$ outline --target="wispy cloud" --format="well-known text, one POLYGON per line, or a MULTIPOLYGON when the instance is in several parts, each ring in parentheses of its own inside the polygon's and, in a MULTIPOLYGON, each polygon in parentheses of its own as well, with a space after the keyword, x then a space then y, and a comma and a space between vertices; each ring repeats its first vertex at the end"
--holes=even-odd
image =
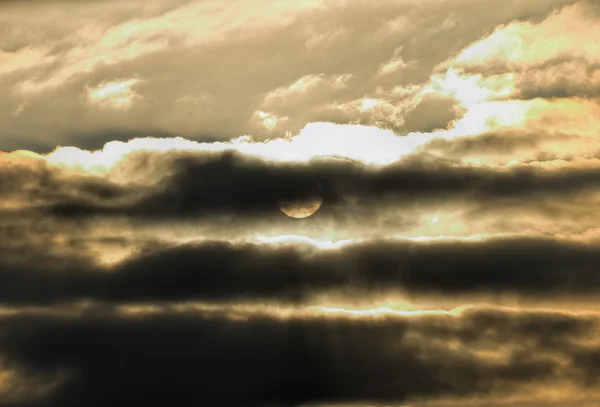
POLYGON ((135 101, 143 97, 131 88, 142 81, 139 79, 129 79, 127 80, 120 80, 108 82, 103 82, 93 87, 88 88, 87 93, 88 103, 101 107, 106 107, 118 110, 126 110, 130 108, 135 101))

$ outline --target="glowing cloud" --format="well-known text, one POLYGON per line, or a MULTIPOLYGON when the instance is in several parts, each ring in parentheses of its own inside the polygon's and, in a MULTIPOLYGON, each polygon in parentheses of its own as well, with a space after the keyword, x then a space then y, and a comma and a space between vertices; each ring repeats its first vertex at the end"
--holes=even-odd
POLYGON ((600 24, 593 9, 592 2, 581 1, 557 11, 539 24, 528 22, 515 22, 499 27, 489 36, 465 48, 451 64, 460 67, 485 66, 490 68, 495 65, 532 66, 549 62, 553 59, 582 57, 592 61, 598 61, 598 43, 600 39, 600 24))
POLYGON ((135 100, 143 98, 131 88, 135 85, 143 81, 133 78, 135 79, 113 81, 109 82, 103 82, 94 87, 88 88, 87 91, 88 103, 102 107, 106 107, 117 110, 127 110, 132 106, 135 100))
POLYGON ((424 88, 422 93, 426 94, 430 93, 434 94, 451 96, 457 99, 461 103, 463 107, 468 107, 478 103, 487 102, 508 97, 514 93, 515 89, 515 75, 511 73, 499 76, 495 76, 484 78, 480 74, 476 75, 468 75, 451 68, 443 74, 432 76, 430 84, 424 88))

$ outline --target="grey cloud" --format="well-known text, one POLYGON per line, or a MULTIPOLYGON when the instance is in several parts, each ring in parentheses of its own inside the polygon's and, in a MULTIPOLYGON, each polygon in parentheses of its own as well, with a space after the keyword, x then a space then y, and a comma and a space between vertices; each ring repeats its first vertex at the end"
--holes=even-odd
MULTIPOLYGON (((58 234, 84 235, 92 232, 112 235, 135 236, 134 240, 144 240, 150 235, 164 235, 166 240, 179 240, 177 236, 237 239, 257 234, 267 236, 299 234, 321 239, 374 238, 402 233, 411 236, 457 235, 452 224, 460 224, 459 237, 480 233, 539 233, 551 235, 583 233, 599 221, 593 196, 597 188, 598 171, 593 168, 564 168, 559 171, 530 168, 504 168, 472 167, 453 161, 420 153, 383 168, 365 166, 346 160, 326 157, 302 164, 268 162, 237 153, 213 153, 176 150, 162 153, 137 151, 124 159, 109 177, 84 176, 42 165, 38 167, 16 166, 7 167, 0 173, 0 189, 5 207, 0 210, 0 225, 12 224, 16 218, 26 221, 22 227, 34 232, 42 225, 58 234), (323 205, 313 216, 300 220, 287 217, 278 209, 278 201, 293 198, 302 199, 318 181, 323 185, 323 205), (133 184, 115 183, 119 176, 136 180, 133 184), (440 224, 430 223, 435 215, 439 215, 440 224)), ((455 146, 445 144, 438 153, 462 155, 488 148, 473 140, 464 145, 457 138, 455 146)), ((490 134, 492 145, 509 143, 512 136, 502 133, 496 138, 490 134)))
POLYGON ((125 405, 140 405, 150 402, 168 403, 176 401, 227 406, 301 405, 310 403, 395 402, 460 397, 464 400, 493 394, 506 396, 528 384, 542 386, 572 381, 576 384, 593 383, 599 379, 594 365, 576 358, 579 351, 596 352, 595 348, 579 346, 579 341, 590 337, 597 322, 593 319, 549 313, 545 314, 523 312, 506 314, 501 311, 485 310, 469 311, 459 317, 435 317, 360 319, 324 317, 277 319, 266 316, 250 316, 243 319, 230 319, 223 313, 174 312, 166 310, 153 314, 127 316, 101 308, 77 316, 25 313, 0 318, 0 352, 9 366, 26 375, 68 373, 67 378, 46 398, 28 403, 1 404, 15 406, 104 405, 109 402, 125 405), (477 351, 492 348, 504 355, 501 362, 477 351), (459 344, 470 348, 450 347, 443 341, 461 337, 459 344), (554 347, 537 347, 548 337, 553 338, 554 347), (566 366, 558 364, 557 357, 567 361, 566 366))
POLYGON ((500 62, 493 64, 468 66, 461 70, 467 74, 481 74, 485 76, 511 73, 515 73, 515 92, 511 95, 511 99, 530 100, 538 98, 553 99, 580 98, 596 98, 600 92, 600 67, 597 63, 576 55, 561 55, 527 67, 513 64, 509 65, 500 62))
MULTIPOLYGON (((529 168, 498 170, 457 165, 438 158, 420 155, 410 156, 396 163, 379 169, 358 165, 348 161, 324 158, 305 164, 271 163, 230 151, 222 153, 198 153, 181 151, 172 153, 165 160, 162 154, 143 153, 130 159, 145 162, 144 166, 133 165, 134 170, 148 171, 148 177, 156 177, 157 170, 151 166, 160 166, 166 174, 156 180, 152 187, 128 188, 111 184, 108 180, 79 176, 58 178, 65 183, 55 188, 52 183, 27 193, 28 199, 43 198, 38 205, 42 213, 70 218, 84 215, 131 216, 137 218, 182 218, 224 214, 241 218, 251 216, 270 216, 277 213, 277 200, 302 199, 316 182, 322 182, 325 203, 318 216, 334 216, 337 205, 346 205, 345 209, 359 213, 361 207, 369 208, 371 216, 377 215, 377 211, 397 205, 439 202, 442 198, 444 203, 501 204, 504 200, 512 205, 526 205, 532 198, 565 200, 596 188, 598 180, 598 170, 593 168, 577 168, 552 171, 529 168)), ((17 184, 7 184, 7 192, 18 196, 24 193, 17 184)))
POLYGON ((76 256, 58 250, 54 253, 51 246, 40 252, 34 248, 5 246, 0 275, 0 303, 17 305, 66 303, 89 299, 113 302, 154 302, 194 300, 228 303, 234 301, 303 303, 320 294, 340 294, 349 299, 374 299, 386 292, 418 297, 422 295, 452 295, 465 298, 476 296, 513 295, 540 300, 549 295, 564 299, 597 295, 600 290, 598 250, 597 246, 534 238, 497 239, 481 242, 459 241, 437 241, 426 243, 386 240, 375 240, 354 244, 330 251, 323 251, 299 244, 284 246, 216 241, 177 246, 157 243, 113 266, 101 266, 75 249, 76 256))
POLYGON ((131 195, 135 195, 135 191, 97 177, 84 175, 80 176, 70 174, 69 171, 50 167, 42 161, 21 165, 4 166, 0 174, 0 190, 5 201, 18 201, 17 207, 33 208, 50 204, 68 202, 72 204, 83 204, 87 202, 92 202, 100 208, 113 202, 119 204, 127 200, 131 195))
POLYGON ((451 98, 428 97, 423 100, 412 110, 405 115, 404 120, 404 125, 407 132, 432 132, 433 130, 447 128, 452 121, 458 119, 462 116, 458 110, 455 99, 451 98))
MULTIPOLYGON (((279 200, 302 199, 318 181, 323 185, 323 205, 315 215, 295 225, 347 230, 350 224, 356 232, 356 220, 372 222, 371 227, 388 229, 416 226, 421 220, 412 217, 418 209, 434 211, 457 208, 469 211, 529 211, 531 215, 547 215, 541 209, 545 203, 555 205, 559 214, 574 215, 565 211, 573 198, 583 197, 597 188, 598 170, 593 168, 575 168, 553 171, 531 168, 496 169, 464 166, 452 161, 420 153, 381 168, 360 165, 351 161, 324 157, 302 164, 268 162, 231 151, 214 153, 178 150, 163 153, 138 151, 125 158, 111 176, 106 178, 72 173, 65 169, 52 168, 40 160, 35 166, 17 165, 4 168, 0 176, 0 188, 4 201, 13 205, 13 210, 34 220, 42 218, 45 222, 86 221, 117 219, 149 225, 161 221, 210 221, 214 228, 221 227, 261 230, 268 226, 284 225, 292 221, 279 212, 277 204, 279 200), (118 175, 138 180, 135 184, 122 184, 112 181, 118 175)), ((428 148, 435 148, 456 155, 485 150, 497 146, 510 149, 513 142, 519 144, 522 137, 489 134, 478 140, 458 139, 448 143, 432 142, 428 148)))
POLYGON ((516 97, 524 99, 545 98, 549 99, 556 98, 597 98, 600 94, 600 65, 591 63, 587 63, 579 58, 575 58, 571 60, 558 65, 551 66, 547 66, 542 69, 535 69, 521 75, 516 86, 518 90, 516 97))

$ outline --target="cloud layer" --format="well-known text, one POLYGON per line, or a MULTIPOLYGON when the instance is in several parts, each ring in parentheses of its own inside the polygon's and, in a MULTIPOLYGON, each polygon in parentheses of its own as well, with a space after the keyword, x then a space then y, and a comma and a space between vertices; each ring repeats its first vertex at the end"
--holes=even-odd
POLYGON ((445 0, 361 2, 233 0, 171 1, 0 1, 0 407, 32 407, 169 404, 260 407, 287 406, 507 407, 596 406, 600 368, 599 316, 600 180, 600 67, 597 52, 600 29, 600 10, 593 0, 445 0), (319 189, 323 204, 314 215, 299 220, 284 215, 278 205, 312 196, 319 189))
POLYGON ((325 249, 301 243, 244 244, 213 241, 169 247, 153 245, 110 268, 96 264, 90 259, 44 256, 31 253, 24 260, 21 252, 5 253, 1 262, 0 293, 1 302, 6 305, 42 305, 87 300, 118 302, 212 301, 223 303, 265 301, 301 303, 326 294, 339 294, 349 302, 360 300, 375 303, 386 294, 390 296, 419 298, 419 295, 452 296, 456 299, 499 296, 503 295, 542 300, 548 295, 564 300, 594 297, 600 292, 598 245, 594 245, 547 239, 519 238, 499 238, 484 241, 456 240, 421 242, 397 239, 345 244, 336 249, 325 249))
POLYGON ((598 327, 598 317, 550 313, 518 313, 486 309, 467 311, 461 317, 439 316, 416 319, 385 317, 368 320, 331 316, 280 319, 266 316, 229 317, 222 312, 164 311, 126 315, 102 308, 77 315, 26 313, 0 318, 0 326, 11 327, 0 339, 3 366, 11 369, 17 381, 40 377, 53 378, 57 383, 44 400, 0 402, 4 406, 87 405, 93 406, 115 401, 138 405, 152 401, 171 402, 176 399, 229 406, 298 405, 321 402, 397 402, 431 396, 476 397, 504 397, 512 391, 529 389, 534 395, 547 385, 575 386, 591 394, 599 372, 590 362, 598 352, 597 343, 589 343, 598 327))
MULTIPOLYGON (((536 144, 542 137, 534 134, 491 133, 473 138, 433 138, 421 146, 411 146, 410 140, 398 145, 407 152, 387 165, 377 165, 341 155, 318 155, 319 147, 315 145, 303 152, 303 136, 273 145, 248 141, 198 144, 180 139, 173 147, 164 139, 143 139, 94 152, 62 148, 47 156, 31 156, 15 153, 5 155, 2 177, 3 211, 6 221, 17 216, 57 223, 57 231, 71 222, 72 234, 85 225, 119 235, 124 229, 140 230, 161 224, 165 229, 177 226, 160 222, 187 222, 197 228, 187 233, 189 237, 237 238, 252 234, 301 234, 333 240, 394 235, 427 236, 521 233, 557 236, 593 233, 598 197, 598 166, 594 159, 566 161, 556 166, 526 163, 504 166, 473 165, 457 159, 439 157, 434 151, 446 150, 449 154, 477 154, 504 149, 508 152, 536 144), (316 185, 322 185, 323 205, 314 216, 301 222, 292 222, 279 211, 278 202, 309 197, 316 185), (149 146, 135 149, 136 144, 149 146), (293 154, 286 158, 287 148, 293 154)), ((373 151, 377 151, 377 141, 381 141, 382 151, 388 136, 384 133, 372 138, 373 151)), ((322 145, 329 145, 325 136, 322 145)))

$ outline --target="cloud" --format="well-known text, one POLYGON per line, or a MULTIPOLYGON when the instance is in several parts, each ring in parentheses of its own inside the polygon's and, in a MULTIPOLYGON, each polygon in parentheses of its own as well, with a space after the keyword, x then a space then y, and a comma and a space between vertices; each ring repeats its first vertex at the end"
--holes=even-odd
POLYGON ((459 101, 464 108, 470 107, 479 103, 505 99, 513 94, 514 90, 514 74, 510 73, 503 75, 499 75, 484 77, 480 74, 469 74, 450 68, 443 74, 432 75, 430 83, 425 87, 424 92, 448 97, 452 97, 459 101))
POLYGON ((600 162, 597 46, 600 10, 592 0, 481 0, 476 7, 464 0, 382 1, 375 4, 353 0, 330 3, 319 0, 267 3, 263 0, 42 1, 0 1, 0 149, 20 151, 0 152, 0 407, 40 407, 147 403, 234 406, 400 405, 404 407, 459 406, 590 406, 598 394, 600 349, 598 311, 600 223, 600 162), (321 208, 305 220, 289 218, 278 208, 279 203, 311 196, 317 184, 324 196, 321 208))
MULTIPOLYGON (((379 67, 378 72, 379 75, 387 75, 408 67, 415 64, 417 61, 412 61, 408 62, 404 61, 401 55, 402 51, 402 45, 395 50, 391 59, 386 62, 382 63, 379 67)), ((401 22, 406 23, 406 20, 401 22)))
POLYGON ((258 315, 239 318, 223 312, 210 313, 164 309, 154 313, 137 312, 125 314, 100 307, 74 314, 24 313, 0 317, 0 326, 11 327, 0 338, 0 351, 6 363, 25 378, 36 374, 60 377, 60 384, 44 399, 0 404, 15 406, 102 405, 116 398, 126 403, 171 402, 175 397, 195 403, 229 406, 298 405, 329 402, 395 403, 455 397, 465 401, 472 397, 498 398, 529 390, 529 401, 543 401, 535 398, 540 388, 575 383, 575 391, 561 395, 566 401, 599 379, 596 370, 579 355, 596 352, 597 345, 585 345, 597 326, 597 318, 557 313, 511 312, 484 309, 469 311, 459 317, 435 316, 408 319, 395 317, 363 319, 338 317, 278 318, 258 315))
POLYGON ((592 1, 580 1, 555 11, 543 21, 536 24, 529 22, 515 22, 497 27, 492 34, 462 50, 455 60, 455 64, 460 67, 491 65, 495 63, 528 67, 543 63, 551 58, 568 57, 572 58, 583 57, 593 60, 597 57, 594 46, 600 32, 597 19, 597 6, 592 1), (573 40, 578 41, 577 46, 573 47, 573 40))
MULTIPOLYGON (((117 129, 145 137, 168 133, 198 140, 209 139, 225 140, 249 134, 260 140, 296 132, 312 121, 330 121, 344 124, 356 122, 357 114, 362 124, 388 127, 403 133, 402 118, 413 106, 397 99, 394 88, 421 88, 428 83, 435 67, 475 41, 495 26, 517 19, 521 21, 538 20, 546 16, 553 8, 571 2, 566 0, 521 2, 511 2, 511 7, 502 7, 493 0, 476 9, 455 0, 440 2, 383 2, 379 7, 369 7, 359 2, 349 1, 333 8, 321 2, 281 2, 266 8, 258 1, 240 6, 211 0, 200 2, 152 2, 141 6, 136 2, 82 2, 68 7, 73 18, 66 18, 63 7, 53 6, 54 2, 32 2, 39 18, 33 18, 30 9, 12 3, 5 7, 0 23, 6 29, 0 36, 0 64, 6 72, 0 76, 0 91, 5 97, 0 104, 0 117, 11 125, 3 127, 1 145, 3 149, 30 147, 40 151, 67 144, 88 148, 96 145, 86 136, 113 132, 117 129), (101 112, 86 103, 86 87, 131 77, 144 78, 144 103, 129 110, 127 115, 111 108, 101 112), (301 78, 324 78, 302 96, 287 97, 284 103, 263 106, 266 97, 288 88, 301 78), (278 118, 289 117, 273 128, 254 125, 253 116, 256 111, 265 111, 278 118), (352 102, 363 99, 382 99, 380 106, 363 114, 352 108, 352 102), (399 59, 408 62, 409 66, 379 76, 379 68, 399 59), (18 116, 14 116, 15 107, 27 102, 27 108, 18 116), (347 106, 341 111, 327 106, 347 106), (350 83, 345 78, 351 78, 352 86, 336 86, 350 83)), ((435 125, 441 122, 432 116, 435 125)))
MULTIPOLYGON (((362 166, 348 161, 324 157, 308 163, 273 163, 230 151, 211 153, 197 153, 181 151, 166 158, 158 154, 138 154, 131 157, 131 163, 121 165, 123 170, 139 168, 136 162, 146 160, 153 165, 145 170, 154 182, 146 181, 148 186, 132 184, 130 190, 97 177, 75 176, 69 182, 71 186, 52 191, 51 199, 46 200, 47 208, 79 208, 99 213, 138 216, 180 216, 219 213, 256 215, 274 210, 277 201, 303 197, 309 186, 319 181, 324 184, 324 200, 333 203, 351 203, 384 209, 388 205, 396 206, 413 202, 427 203, 433 200, 459 203, 466 201, 483 204, 507 200, 525 205, 532 197, 562 199, 596 191, 598 168, 574 168, 557 170, 516 167, 503 170, 462 166, 440 160, 409 156, 397 163, 381 167, 362 166), (80 197, 75 188, 85 188, 80 197)), ((134 177, 143 178, 140 172, 129 175, 125 172, 122 179, 134 177)), ((39 197, 43 198, 50 190, 41 189, 39 197)), ((11 193, 20 194, 19 188, 15 188, 11 193)), ((68 216, 69 210, 60 212, 68 216)))
POLYGON ((595 156, 596 150, 589 148, 594 139, 567 133, 568 129, 565 129, 565 133, 544 131, 518 130, 506 128, 471 136, 459 137, 452 139, 437 138, 430 141, 422 147, 421 151, 440 157, 458 160, 464 163, 472 164, 505 166, 509 164, 526 163, 542 157, 544 153, 556 159, 570 159, 576 157, 595 156))
POLYGON ((78 249, 76 256, 66 251, 53 252, 49 241, 45 252, 35 247, 5 246, 0 275, 0 302, 6 305, 58 304, 89 299, 112 302, 154 302, 195 300, 221 303, 240 302, 308 303, 325 295, 339 296, 344 301, 351 303, 359 300, 371 303, 390 295, 411 297, 452 295, 458 299, 515 296, 519 298, 542 301, 549 295, 566 302, 577 297, 591 298, 599 292, 597 243, 579 243, 556 239, 506 237, 484 240, 435 240, 422 242, 403 239, 377 239, 354 242, 328 249, 300 243, 251 243, 208 240, 180 245, 161 243, 147 244, 124 260, 115 264, 103 265, 86 256, 84 251, 78 249))
MULTIPOLYGON (((600 221, 596 209, 598 198, 596 183, 600 146, 594 138, 594 102, 515 101, 514 112, 519 113, 525 105, 531 110, 531 126, 502 127, 464 137, 450 129, 399 136, 390 131, 366 126, 312 123, 297 135, 260 142, 246 136, 226 142, 197 142, 180 138, 142 138, 126 142, 110 141, 101 150, 90 151, 64 146, 47 155, 19 152, 0 155, 3 177, 2 223, 15 216, 29 219, 28 229, 37 221, 61 231, 68 226, 80 231, 80 224, 94 224, 89 228, 109 236, 130 237, 143 241, 157 232, 179 242, 206 236, 218 239, 242 239, 255 234, 270 236, 298 234, 319 240, 336 240, 393 236, 426 237, 519 234, 595 239, 594 224, 600 221), (277 201, 300 196, 318 179, 323 184, 324 204, 314 216, 295 223, 279 212, 277 201), (552 116, 555 103, 562 114, 552 116)), ((496 114, 499 107, 492 102, 474 107, 456 122, 459 127, 480 119, 477 112, 496 114)), ((440 101, 427 97, 419 109, 433 109, 440 101)))
POLYGON ((428 133, 435 130, 447 128, 451 122, 460 118, 461 114, 455 106, 456 102, 453 98, 432 96, 421 99, 416 107, 408 112, 404 117, 404 126, 408 132, 419 132, 428 133))
POLYGON ((255 234, 271 235, 304 234, 312 238, 331 240, 403 234, 407 236, 462 236, 505 233, 576 236, 587 233, 596 218, 598 163, 590 151, 588 160, 576 160, 576 153, 591 148, 587 139, 567 134, 522 133, 506 130, 477 136, 452 138, 398 137, 383 130, 368 132, 361 126, 339 126, 314 124, 299 136, 262 143, 243 138, 226 143, 198 143, 183 139, 137 139, 128 143, 110 142, 100 151, 87 151, 65 146, 46 156, 23 152, 2 155, 3 182, 0 186, 3 196, 0 208, 5 214, 4 223, 12 215, 54 224, 58 228, 102 220, 103 224, 93 224, 108 233, 145 235, 159 225, 170 233, 186 230, 186 239, 200 236, 233 239, 255 234), (279 211, 278 202, 306 196, 317 181, 323 185, 323 205, 315 215, 301 222, 292 222, 279 211), (356 161, 353 157, 369 160, 391 160, 387 165, 356 161), (342 141, 352 139, 354 148, 364 144, 364 149, 352 149, 342 141), (512 159, 523 160, 524 164, 508 164, 512 159), (407 151, 400 160, 393 161, 402 150, 407 151), (543 162, 526 162, 543 158, 543 162), (563 162, 552 162, 562 156, 563 162))
POLYGON ((462 50, 458 55, 438 66, 438 70, 449 68, 445 75, 454 74, 454 83, 461 82, 460 90, 471 97, 488 97, 492 95, 525 99, 581 97, 594 98, 598 93, 598 62, 595 48, 600 30, 597 20, 597 6, 591 1, 580 1, 555 11, 542 21, 537 23, 518 21, 496 27, 492 33, 462 50), (473 88, 469 90, 464 86, 469 81, 473 88), (501 82, 502 92, 498 93, 501 82))
POLYGON ((88 103, 102 107, 106 107, 118 110, 126 110, 130 108, 136 99, 142 98, 142 96, 135 92, 132 87, 142 81, 134 78, 134 79, 111 81, 113 82, 103 82, 94 87, 88 88, 88 103))
MULTIPOLYGON (((244 29, 267 27, 272 24, 279 25, 290 18, 290 10, 299 11, 305 8, 310 9, 315 5, 308 2, 293 7, 292 3, 286 2, 269 8, 269 12, 255 14, 253 7, 215 7, 201 2, 196 4, 192 2, 158 16, 147 18, 135 18, 129 21, 111 26, 105 32, 94 27, 77 31, 79 44, 63 54, 58 69, 50 70, 44 80, 27 80, 18 84, 17 89, 26 93, 37 92, 61 85, 77 74, 93 72, 100 64, 111 65, 139 58, 143 56, 168 47, 170 41, 180 41, 189 46, 220 40, 233 31, 239 30, 242 23, 246 25, 244 29)), ((52 50, 46 50, 47 55, 52 50)))
POLYGON ((526 74, 520 75, 517 85, 518 92, 516 96, 524 99, 543 98, 567 98, 571 97, 580 98, 596 98, 600 93, 600 64, 596 63, 592 64, 586 62, 579 59, 573 58, 562 61, 557 61, 546 66, 529 70, 526 74))
POLYGON ((300 78, 293 83, 286 87, 280 87, 270 92, 265 97, 264 106, 276 106, 282 104, 297 103, 299 98, 304 98, 309 97, 311 93, 314 93, 319 91, 332 92, 346 88, 352 77, 350 74, 334 76, 327 76, 323 74, 316 75, 310 74, 300 78))

